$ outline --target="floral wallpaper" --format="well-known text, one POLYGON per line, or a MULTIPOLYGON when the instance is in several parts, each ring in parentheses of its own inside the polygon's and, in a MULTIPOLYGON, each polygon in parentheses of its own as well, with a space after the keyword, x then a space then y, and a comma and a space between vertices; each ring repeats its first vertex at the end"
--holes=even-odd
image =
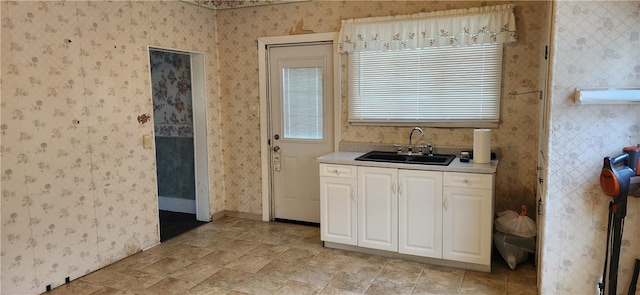
MULTIPOLYGON (((152 124, 139 124, 135 118, 142 113, 153 114, 148 46, 203 52, 205 56, 211 214, 229 211, 260 215, 261 195, 259 118, 249 116, 249 106, 259 105, 256 38, 266 36, 286 35, 302 18, 306 28, 318 32, 338 32, 343 19, 395 15, 502 4, 496 1, 316 1, 214 11, 179 1, 83 1, 38 2, 2 1, 1 6, 1 155, 1 294, 39 294, 50 284, 55 287, 67 277, 73 279, 157 243, 157 205, 154 150, 142 149, 141 136, 153 134, 152 124)), ((541 291, 546 294, 592 294, 604 259, 607 200, 599 190, 597 179, 604 155, 617 155, 622 147, 640 143, 640 109, 636 106, 582 106, 573 104, 571 96, 576 86, 638 86, 638 67, 638 3, 633 1, 609 2, 556 1, 552 53, 552 87, 549 126, 546 230, 541 291)), ((504 46, 502 114, 499 128, 492 130, 492 145, 503 149, 496 182, 496 211, 517 208, 522 204, 535 208, 539 102, 537 94, 513 96, 509 92, 541 91, 546 9, 545 1, 514 1, 518 41, 504 46)), ((410 128, 350 126, 343 107, 341 129, 343 141, 406 143, 410 128)), ((424 128, 426 141, 439 145, 472 146, 474 129, 424 128)), ((632 198, 629 205, 622 262, 638 256, 640 202, 632 198)), ((631 264, 621 264, 621 286, 629 283, 631 264)), ((346 105, 347 91, 343 80, 342 105, 346 105)))
MULTIPOLYGON (((547 195, 546 200, 546 216, 543 254, 544 259, 541 294, 594 294, 602 273, 605 256, 609 198, 600 190, 599 177, 605 156, 615 156, 622 153, 622 147, 640 144, 640 105, 577 105, 572 101, 576 87, 639 87, 640 80, 640 1, 557 1, 553 12, 556 22, 552 31, 554 42, 552 50, 551 101, 549 124, 547 195)), ((634 259, 640 258, 640 198, 629 198, 621 253, 617 294, 626 294, 632 276, 634 259)))
POLYGON ((193 115, 191 89, 191 78, 190 57, 186 54, 154 50, 150 50, 150 60, 154 117, 154 121, 155 135, 166 137, 193 137, 193 115))
POLYGON ((206 71, 209 156, 214 162, 210 168, 211 213, 222 212, 223 189, 220 144, 219 96, 215 12, 182 2, 127 2, 75 1, 17 2, 1 1, 1 72, 2 76, 0 133, 1 225, 2 233, 0 251, 2 278, 0 294, 42 294, 48 285, 55 287, 63 283, 66 277, 74 279, 159 242, 155 150, 142 148, 142 136, 153 134, 153 124, 138 124, 137 115, 153 113, 148 46, 197 51, 206 56, 206 71))

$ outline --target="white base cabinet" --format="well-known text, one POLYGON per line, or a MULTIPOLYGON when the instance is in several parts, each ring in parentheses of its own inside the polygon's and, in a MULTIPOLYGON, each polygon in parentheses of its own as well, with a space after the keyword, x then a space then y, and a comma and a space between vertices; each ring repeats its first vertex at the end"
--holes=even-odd
POLYGON ((357 203, 356 198, 357 176, 357 167, 353 166, 339 165, 332 165, 320 164, 320 178, 321 240, 351 245, 357 245, 357 203))
POLYGON ((327 164, 321 164, 321 237, 323 241, 397 253, 407 255, 485 266, 490 270, 492 238, 494 174, 463 173, 327 164))
POLYGON ((397 252, 398 248, 397 229, 397 179, 398 169, 367 167, 358 167, 358 246, 390 251, 397 252))
POLYGON ((443 259, 480 264, 490 264, 491 260, 493 205, 493 176, 486 174, 452 173, 445 173, 443 192, 443 259))
POLYGON ((442 185, 443 173, 435 171, 400 170, 398 174, 399 183, 398 198, 398 225, 399 253, 436 258, 442 258, 442 236, 443 232, 442 223, 442 185))

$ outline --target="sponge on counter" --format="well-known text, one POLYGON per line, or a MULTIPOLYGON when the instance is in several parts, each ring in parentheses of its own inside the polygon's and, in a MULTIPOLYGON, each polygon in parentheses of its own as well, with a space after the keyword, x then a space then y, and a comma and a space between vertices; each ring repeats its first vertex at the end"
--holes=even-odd
POLYGON ((470 158, 470 156, 469 152, 463 151, 462 153, 461 151, 460 158, 460 162, 469 162, 470 158))

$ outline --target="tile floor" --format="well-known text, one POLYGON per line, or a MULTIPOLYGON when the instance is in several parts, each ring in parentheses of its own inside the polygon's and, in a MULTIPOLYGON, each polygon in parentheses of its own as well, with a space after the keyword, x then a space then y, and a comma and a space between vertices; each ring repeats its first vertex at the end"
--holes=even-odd
POLYGON ((48 294, 90 294, 94 295, 119 294, 354 294, 537 294, 535 267, 529 262, 522 263, 514 270, 510 270, 499 255, 494 253, 493 273, 482 273, 324 248, 321 246, 319 228, 306 226, 228 217, 224 217, 183 234, 148 250, 132 256, 52 290, 48 294))

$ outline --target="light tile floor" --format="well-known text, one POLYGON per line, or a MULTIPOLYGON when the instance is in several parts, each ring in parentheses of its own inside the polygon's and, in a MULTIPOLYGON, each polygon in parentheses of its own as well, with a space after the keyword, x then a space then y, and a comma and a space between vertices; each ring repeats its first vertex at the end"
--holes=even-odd
POLYGON ((537 294, 535 267, 529 262, 522 263, 514 270, 510 270, 499 255, 494 253, 494 260, 491 273, 485 273, 437 266, 325 248, 321 245, 319 228, 306 226, 228 217, 224 217, 183 234, 150 249, 132 256, 52 290, 48 294, 90 294, 94 295, 121 294, 313 294, 520 294, 537 294))

